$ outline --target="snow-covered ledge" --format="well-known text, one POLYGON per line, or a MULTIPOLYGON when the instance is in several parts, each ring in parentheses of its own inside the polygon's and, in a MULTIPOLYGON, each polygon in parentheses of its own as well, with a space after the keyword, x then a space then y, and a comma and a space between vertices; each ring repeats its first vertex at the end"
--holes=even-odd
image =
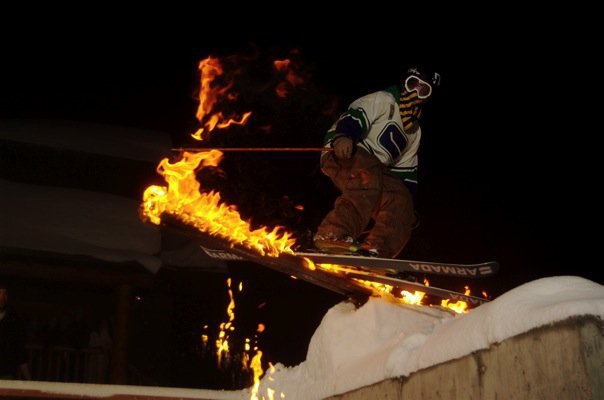
POLYGON ((339 395, 340 399, 454 399, 527 398, 560 399, 604 398, 602 320, 604 316, 604 286, 577 276, 560 276, 541 279, 524 284, 465 314, 456 316, 437 308, 398 305, 379 299, 372 299, 357 310, 351 303, 340 303, 330 309, 313 335, 305 361, 294 367, 275 366, 275 372, 261 381, 260 392, 264 396, 269 388, 291 400, 319 400, 339 395))
POLYGON ((339 395, 331 397, 327 400, 406 399, 438 400, 445 399, 528 399, 595 400, 604 398, 604 347, 603 334, 604 328, 602 319, 592 316, 581 316, 538 328, 496 344, 489 349, 476 352, 461 358, 431 367, 412 374, 408 377, 393 378, 339 395))

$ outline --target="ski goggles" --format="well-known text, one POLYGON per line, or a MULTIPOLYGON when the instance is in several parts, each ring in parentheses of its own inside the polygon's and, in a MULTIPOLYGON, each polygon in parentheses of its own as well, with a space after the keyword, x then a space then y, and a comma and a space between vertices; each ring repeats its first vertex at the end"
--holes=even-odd
POLYGON ((404 83, 405 89, 409 92, 416 91, 419 99, 425 99, 431 96, 432 92, 432 86, 427 82, 414 75, 409 75, 411 76, 407 77, 404 83))

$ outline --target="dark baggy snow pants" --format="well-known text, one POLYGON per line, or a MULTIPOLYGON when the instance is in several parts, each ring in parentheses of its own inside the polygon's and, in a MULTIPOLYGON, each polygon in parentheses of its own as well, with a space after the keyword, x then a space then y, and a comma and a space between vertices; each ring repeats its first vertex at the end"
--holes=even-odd
POLYGON ((331 233, 337 236, 349 235, 356 239, 369 224, 370 220, 374 218, 374 224, 365 240, 378 250, 380 257, 395 257, 405 246, 411 235, 411 226, 413 218, 413 207, 411 195, 405 185, 397 178, 389 174, 386 168, 377 158, 358 146, 353 157, 347 160, 337 159, 332 151, 321 158, 321 169, 333 182, 342 194, 336 199, 334 207, 327 215, 318 227, 318 234, 326 235, 331 233))

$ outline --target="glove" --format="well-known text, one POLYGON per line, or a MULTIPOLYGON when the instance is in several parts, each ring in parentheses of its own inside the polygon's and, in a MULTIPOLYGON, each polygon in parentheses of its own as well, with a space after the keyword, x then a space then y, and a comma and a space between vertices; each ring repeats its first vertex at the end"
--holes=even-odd
POLYGON ((340 159, 348 159, 352 156, 353 144, 353 140, 350 138, 345 136, 341 136, 336 138, 332 145, 334 149, 335 156, 340 159))

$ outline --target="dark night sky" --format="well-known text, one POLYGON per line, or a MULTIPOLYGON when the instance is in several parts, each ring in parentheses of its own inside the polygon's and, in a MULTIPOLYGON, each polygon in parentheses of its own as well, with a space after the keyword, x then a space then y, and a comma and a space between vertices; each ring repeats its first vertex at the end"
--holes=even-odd
POLYGON ((199 14, 199 27, 187 21, 155 19, 129 26, 127 22, 90 24, 86 21, 60 26, 30 22, 8 36, 3 34, 0 73, 0 118, 55 118, 105 122, 166 131, 181 139, 195 124, 192 94, 197 83, 196 62, 210 54, 227 55, 255 46, 262 52, 280 57, 293 48, 299 49, 318 86, 346 101, 391 84, 405 65, 416 62, 432 65, 443 75, 443 87, 426 114, 421 154, 420 195, 422 222, 405 255, 445 261, 475 262, 490 259, 499 260, 503 269, 499 277, 483 284, 496 296, 522 283, 549 275, 578 275, 601 282, 598 259, 592 258, 599 214, 595 214, 593 143, 597 128, 588 128, 589 110, 580 94, 590 75, 589 32, 575 31, 572 38, 553 21, 536 29, 529 18, 498 23, 488 20, 459 21, 429 34, 424 29, 408 32, 397 27, 362 26, 355 31, 348 25, 321 27, 324 21, 291 25, 276 19, 271 24, 226 22, 209 26, 202 23, 209 16, 199 14), (26 39, 25 30, 36 39, 26 39))

